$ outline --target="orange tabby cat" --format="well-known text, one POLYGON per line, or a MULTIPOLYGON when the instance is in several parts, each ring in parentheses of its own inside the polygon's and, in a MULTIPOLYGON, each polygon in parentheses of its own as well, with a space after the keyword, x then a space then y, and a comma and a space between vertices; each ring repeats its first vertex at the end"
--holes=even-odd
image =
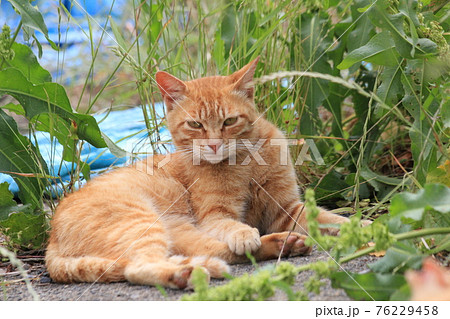
MULTIPOLYGON (((227 263, 246 262, 245 252, 249 251, 259 260, 275 258, 280 254, 284 256, 307 254, 311 248, 304 245, 306 221, 293 166, 289 158, 285 164, 279 153, 288 145, 282 134, 273 124, 260 117, 253 103, 253 89, 252 82, 257 60, 231 75, 210 77, 184 82, 164 72, 157 72, 156 79, 167 109, 167 121, 177 152, 166 156, 156 155, 127 168, 121 168, 94 179, 76 192, 65 197, 58 207, 52 221, 52 229, 46 256, 46 264, 52 279, 59 282, 100 281, 106 282, 126 280, 134 283, 184 288, 188 285, 193 267, 200 267, 212 277, 222 277, 229 269, 227 263)), ((318 222, 328 224, 346 222, 345 218, 322 211, 318 222)))

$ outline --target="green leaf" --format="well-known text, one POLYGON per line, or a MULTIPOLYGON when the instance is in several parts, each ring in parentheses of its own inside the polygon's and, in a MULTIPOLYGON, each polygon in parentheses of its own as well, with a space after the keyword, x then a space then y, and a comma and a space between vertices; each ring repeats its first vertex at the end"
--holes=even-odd
POLYGON ((362 47, 356 49, 348 54, 345 58, 336 68, 342 69, 346 69, 350 67, 354 64, 362 61, 371 62, 375 63, 379 65, 391 66, 395 66, 398 64, 396 51, 394 50, 395 46, 394 42, 390 35, 388 31, 384 31, 371 38, 367 44, 362 47))
POLYGON ((390 274, 381 274, 375 273, 357 274, 345 272, 337 272, 331 275, 332 287, 344 289, 348 296, 356 300, 373 300, 382 301, 389 300, 392 294, 398 289, 407 283, 402 275, 390 274))
POLYGON ((30 1, 26 0, 8 0, 13 6, 21 15, 23 20, 23 24, 43 33, 46 36, 48 36, 48 31, 43 18, 40 12, 35 8, 31 5, 30 1))
POLYGON ((44 35, 54 49, 57 49, 56 45, 50 39, 48 35, 48 30, 45 24, 42 14, 36 8, 31 5, 30 1, 26 0, 8 0, 19 13, 22 17, 22 21, 24 25, 40 32, 44 35))
POLYGON ((415 56, 415 48, 418 42, 418 36, 416 28, 420 25, 420 23, 416 13, 417 7, 417 0, 400 0, 398 6, 399 12, 403 14, 409 24, 409 30, 411 34, 412 43, 411 56, 415 56))
MULTIPOLYGON (((326 31, 329 26, 327 18, 324 13, 319 14, 305 14, 301 15, 301 26, 300 30, 301 34, 301 48, 306 62, 312 71, 324 74, 332 74, 332 68, 328 62, 328 58, 325 54, 332 42, 332 34, 326 31)), ((300 124, 299 125, 301 134, 308 135, 317 135, 319 128, 319 124, 322 122, 315 120, 319 118, 319 113, 318 109, 329 94, 329 82, 323 79, 315 78, 308 78, 303 81, 301 90, 295 90, 295 94, 300 94, 305 99, 306 105, 305 107, 299 105, 300 124)))
POLYGON ((426 66, 427 64, 425 60, 407 60, 405 72, 402 75, 402 79, 405 95, 401 102, 404 107, 414 119, 413 125, 410 128, 409 134, 411 139, 411 152, 413 156, 414 164, 414 173, 417 180, 421 185, 425 184, 426 179, 428 172, 437 167, 437 152, 438 150, 429 118, 426 117, 425 112, 431 114, 435 114, 439 106, 438 100, 432 98, 431 103, 427 104, 422 103, 427 99, 428 91, 424 82, 426 66))
POLYGON ((354 173, 349 173, 345 178, 345 182, 349 185, 354 186, 348 190, 351 195, 349 196, 349 200, 353 200, 353 193, 356 185, 359 184, 358 186, 359 188, 358 195, 360 199, 366 198, 370 198, 371 193, 367 184, 361 176, 359 177, 359 181, 356 181, 356 174, 354 173))
POLYGON ((27 78, 27 80, 34 84, 40 84, 46 82, 51 82, 52 80, 50 73, 46 70, 41 67, 38 62, 36 57, 28 46, 21 44, 13 43, 12 48, 15 54, 14 59, 8 61, 9 65, 21 71, 23 75, 27 78))
POLYGON ((44 189, 44 180, 39 176, 48 174, 47 167, 39 152, 29 140, 18 132, 17 125, 13 118, 0 109, 0 172, 10 174, 19 186, 19 197, 24 204, 31 204, 32 209, 42 207, 42 196, 44 189))
MULTIPOLYGON (((443 214, 437 211, 433 210, 429 211, 426 211, 423 217, 423 227, 425 228, 429 228, 448 227, 450 224, 450 214, 443 214)), ((446 235, 435 235, 433 236, 435 243, 440 243, 444 240, 445 236, 446 235)))
POLYGON ((151 43, 156 43, 160 33, 163 26, 162 22, 163 14, 163 5, 158 3, 152 4, 153 3, 148 4, 144 2, 142 7, 144 13, 148 16, 147 20, 151 22, 147 29, 147 33, 149 37, 151 43))
POLYGON ((53 113, 41 113, 32 118, 32 123, 35 124, 35 128, 39 131, 49 132, 51 142, 56 137, 60 144, 64 146, 63 155, 63 159, 67 161, 74 161, 75 159, 77 137, 71 130, 71 126, 66 120, 59 116, 53 113))
POLYGON ((212 52, 212 56, 216 64, 219 71, 222 71, 225 65, 225 42, 221 39, 221 34, 218 29, 215 35, 215 39, 213 48, 212 52))
POLYGON ((405 182, 401 179, 384 176, 376 173, 371 170, 365 164, 360 170, 360 176, 364 178, 377 192, 379 197, 383 198, 385 196, 396 186, 400 185, 405 182))
POLYGON ((393 293, 390 298, 390 301, 406 301, 410 300, 411 296, 411 293, 410 288, 408 284, 406 284, 402 286, 393 293))
POLYGON ((381 183, 388 185, 396 186, 402 184, 403 180, 401 179, 384 176, 376 173, 372 171, 367 167, 363 167, 362 169, 361 167, 361 176, 363 176, 366 180, 373 179, 381 183))
MULTIPOLYGON (((39 59, 41 59, 43 54, 42 46, 38 39, 37 39, 35 34, 33 32, 32 36, 35 41, 36 44, 38 48, 38 55, 39 59)), ((56 45, 55 46, 56 48, 56 45)))
POLYGON ((395 46, 400 56, 408 59, 427 56, 436 52, 437 46, 433 41, 425 38, 417 39, 416 35, 413 34, 413 38, 409 37, 404 31, 405 13, 392 14, 388 14, 390 4, 388 0, 378 0, 375 5, 368 10, 369 17, 374 25, 385 31, 389 31, 395 43, 395 46))
POLYGON ((365 45, 369 40, 373 31, 374 27, 369 18, 367 14, 361 14, 359 10, 360 8, 357 9, 357 12, 354 12, 354 7, 358 7, 367 4, 364 8, 368 9, 372 4, 370 0, 357 0, 352 8, 352 18, 355 23, 355 28, 350 33, 346 44, 349 51, 350 52, 365 45))
POLYGON ((220 26, 220 34, 221 38, 224 43, 224 47, 225 59, 228 59, 230 52, 236 33, 237 33, 236 18, 235 12, 232 6, 230 6, 223 11, 222 20, 220 26))
POLYGON ((20 245, 21 248, 32 249, 41 248, 47 237, 47 230, 48 228, 45 214, 42 213, 38 215, 31 214, 27 212, 18 212, 10 215, 8 219, 0 222, 0 230, 10 239, 12 243, 20 245))
MULTIPOLYGON (((333 170, 322 179, 321 183, 316 186, 316 184, 312 184, 311 186, 315 186, 316 197, 318 201, 323 197, 325 197, 327 201, 333 199, 339 199, 346 198, 341 194, 343 189, 347 189, 350 185, 347 184, 344 179, 344 176, 338 172, 333 170)), ((350 192, 351 194, 351 189, 350 192)))
POLYGON ((362 8, 358 8, 357 11, 361 13, 363 13, 367 11, 371 5, 372 4, 370 4, 366 5, 366 6, 362 8))
POLYGON ((35 128, 40 131, 50 132, 50 138, 56 137, 59 143, 64 146, 62 157, 65 161, 71 162, 75 162, 81 170, 85 178, 89 180, 90 174, 90 166, 86 163, 80 160, 76 152, 78 143, 78 135, 73 131, 74 129, 67 121, 53 113, 42 113, 32 119, 35 124, 35 128))
POLYGON ((267 22, 271 22, 277 19, 277 14, 278 16, 279 12, 285 8, 287 3, 289 3, 289 0, 287 1, 285 1, 276 6, 274 10, 270 11, 270 13, 265 16, 262 20, 258 22, 258 27, 263 27, 267 22))
POLYGON ((96 120, 91 115, 74 113, 71 108, 69 100, 63 87, 56 83, 33 84, 27 80, 19 70, 11 68, 0 71, 0 93, 9 94, 19 101, 25 110, 27 118, 31 119, 37 115, 43 113, 55 113, 66 121, 69 128, 73 126, 79 138, 84 140, 96 147, 106 147, 106 144, 102 137, 96 120))
POLYGON ((113 32, 115 38, 118 44, 121 49, 126 51, 128 46, 127 45, 123 37, 122 32, 119 27, 111 16, 109 18, 110 25, 113 32))
POLYGON ((418 253, 415 247, 404 243, 398 243, 393 247, 389 248, 386 252, 385 256, 373 263, 369 264, 369 268, 373 271, 379 273, 402 273, 408 269, 420 269, 422 265, 422 262, 425 256, 418 253))
POLYGON ((1 109, 10 111, 18 115, 20 115, 25 116, 25 112, 23 108, 20 104, 8 103, 8 104, 0 106, 1 109))
POLYGON ((106 134, 102 133, 102 136, 106 143, 108 147, 112 154, 118 158, 122 158, 127 156, 129 155, 128 152, 123 149, 113 142, 106 134))
MULTIPOLYGON (((0 184, 0 230, 6 235, 15 243, 20 245, 25 244, 25 246, 29 246, 29 240, 25 238, 25 241, 18 240, 24 238, 20 235, 25 231, 29 231, 28 227, 28 223, 16 225, 14 221, 18 213, 23 214, 28 214, 32 221, 37 216, 30 215, 31 209, 30 205, 26 205, 18 206, 17 204, 13 199, 14 195, 8 190, 9 184, 5 182, 5 183, 0 184), (13 220, 7 220, 11 218, 13 220)), ((39 241, 36 242, 36 248, 40 248, 40 244, 39 241)), ((38 222, 41 226, 43 221, 39 220, 38 222)), ((33 229, 34 229, 36 225, 32 225, 33 229)), ((26 236, 31 235, 27 233, 26 236)))
POLYGON ((384 214, 376 219, 373 223, 378 222, 385 224, 387 224, 389 232, 396 234, 404 233, 412 230, 412 225, 403 223, 399 218, 390 218, 390 214, 384 214))
POLYGON ((431 228, 448 227, 450 224, 450 214, 444 214, 440 212, 433 210, 431 211, 427 211, 424 216, 424 227, 427 228, 431 228))
POLYGON ((448 214, 450 211, 450 188, 439 184, 429 184, 415 194, 407 192, 395 195, 392 199, 389 211, 392 216, 399 216, 412 219, 417 221, 422 220, 423 214, 426 210, 433 209, 444 214, 448 214))
POLYGON ((6 219, 11 211, 11 208, 17 206, 17 204, 13 199, 13 195, 9 190, 9 183, 5 182, 0 184, 0 220, 6 219))
MULTIPOLYGON (((329 82, 329 91, 330 93, 327 99, 324 100, 323 106, 329 110, 333 115, 332 134, 337 137, 344 137, 344 131, 342 123, 342 119, 341 104, 344 100, 348 94, 349 90, 341 85, 337 84, 338 83, 329 82)), ((340 144, 346 145, 346 141, 342 140, 337 140, 340 144)))
POLYGON ((448 187, 450 187, 450 160, 447 160, 444 164, 430 171, 427 175, 426 182, 429 184, 434 183, 438 183, 446 185, 448 187))
POLYGON ((392 67, 385 67, 380 77, 381 83, 377 90, 377 94, 383 102, 389 105, 395 105, 400 100, 404 93, 403 87, 401 81, 402 69, 400 65, 392 67))
POLYGON ((4 182, 0 184, 0 208, 13 206, 17 204, 16 203, 13 199, 13 195, 9 190, 9 183, 5 182, 4 182))
POLYGON ((450 128, 450 102, 449 100, 444 102, 444 106, 442 110, 442 116, 444 127, 445 128, 450 128))

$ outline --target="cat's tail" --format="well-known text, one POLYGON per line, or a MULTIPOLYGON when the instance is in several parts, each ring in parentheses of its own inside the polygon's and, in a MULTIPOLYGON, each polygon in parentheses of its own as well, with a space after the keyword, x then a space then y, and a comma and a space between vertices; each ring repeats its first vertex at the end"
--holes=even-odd
POLYGON ((120 260, 118 261, 103 258, 87 256, 75 257, 67 257, 61 256, 56 244, 49 244, 46 254, 45 260, 47 269, 51 278, 56 282, 66 283, 77 282, 109 282, 124 281, 125 279, 124 274, 125 262, 120 260))

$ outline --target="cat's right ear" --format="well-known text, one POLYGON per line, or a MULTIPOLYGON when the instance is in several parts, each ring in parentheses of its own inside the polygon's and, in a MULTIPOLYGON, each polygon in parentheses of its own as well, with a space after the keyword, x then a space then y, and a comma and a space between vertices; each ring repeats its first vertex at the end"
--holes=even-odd
POLYGON ((258 57, 252 61, 239 70, 234 73, 230 76, 233 82, 234 82, 233 87, 233 91, 237 92, 250 99, 253 100, 254 92, 253 79, 257 64, 260 58, 258 57))
POLYGON ((167 108, 167 111, 171 111, 176 105, 177 101, 183 99, 187 91, 187 88, 184 82, 164 71, 160 71, 156 73, 156 81, 159 88, 162 96, 167 108))

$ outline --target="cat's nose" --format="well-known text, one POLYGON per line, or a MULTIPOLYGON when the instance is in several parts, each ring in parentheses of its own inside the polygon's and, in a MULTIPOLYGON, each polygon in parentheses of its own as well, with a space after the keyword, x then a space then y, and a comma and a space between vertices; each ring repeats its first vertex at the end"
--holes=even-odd
POLYGON ((220 147, 222 144, 222 142, 218 142, 214 143, 208 144, 208 148, 209 147, 215 152, 213 153, 217 153, 217 151, 220 147))

